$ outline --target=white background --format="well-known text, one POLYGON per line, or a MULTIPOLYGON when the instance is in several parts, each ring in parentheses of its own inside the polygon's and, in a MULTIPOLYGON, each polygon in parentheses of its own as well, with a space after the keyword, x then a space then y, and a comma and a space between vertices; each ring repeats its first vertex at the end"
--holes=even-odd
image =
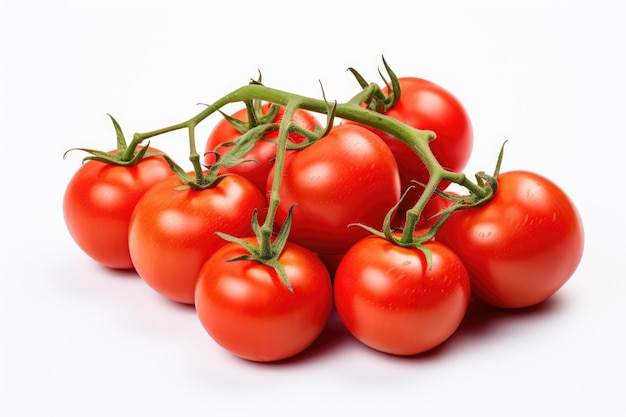
MULTIPOLYGON (((0 8, 0 124, 2 171, 1 329, 0 414, 7 416, 247 415, 434 416, 624 415, 626 286, 624 282, 623 154, 626 82, 624 13, 618 1, 356 1, 352 2, 228 1, 2 1, 0 8), (61 205, 64 188, 84 156, 78 152, 61 157, 69 147, 114 148, 114 136, 107 113, 114 115, 128 135, 185 120, 200 110, 197 103, 214 101, 262 72, 266 85, 319 98, 321 82, 329 99, 346 100, 359 90, 347 69, 350 65, 375 82, 383 54, 398 74, 425 77, 449 89, 465 104, 474 124, 475 148, 465 172, 492 171, 501 142, 509 140, 503 170, 522 168, 538 171, 560 184, 577 204, 586 228, 586 250, 578 271, 553 299, 537 309, 498 315, 475 308, 455 335, 439 349, 420 357, 400 358, 380 354, 354 341, 335 320, 310 352, 281 364, 257 364, 235 358, 216 345, 202 329, 192 308, 166 302, 132 273, 116 273, 93 264, 75 245, 63 225, 61 205)), ((183 135, 171 134, 152 141, 185 163, 187 146, 183 135)), ((211 119, 200 127, 200 139, 216 119, 211 119)))

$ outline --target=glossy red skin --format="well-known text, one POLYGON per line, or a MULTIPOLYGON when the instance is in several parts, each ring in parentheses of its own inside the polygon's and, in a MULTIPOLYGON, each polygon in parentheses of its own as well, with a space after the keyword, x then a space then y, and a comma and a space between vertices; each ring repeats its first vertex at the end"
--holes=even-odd
POLYGON ((236 236, 247 236, 252 234, 251 225, 252 212, 256 209, 262 216, 266 211, 265 197, 251 182, 240 176, 234 174, 224 178, 215 187, 203 190, 183 189, 175 190, 182 185, 177 176, 172 176, 154 185, 138 202, 132 215, 128 233, 130 254, 137 272, 146 283, 163 296, 180 303, 193 304, 195 285, 198 273, 202 266, 212 254, 227 242, 216 234, 217 231, 236 236))
MULTIPOLYGON (((396 163, 391 152, 382 139, 368 130, 356 125, 341 125, 333 127, 329 134, 314 144, 286 157, 280 191, 280 202, 276 215, 277 224, 284 224, 289 208, 293 206, 293 222, 290 235, 291 240, 317 253, 326 255, 343 253, 354 243, 370 233, 358 226, 348 226, 354 223, 360 223, 380 229, 386 214, 400 199, 400 181, 396 163)), ((273 181, 274 173, 272 169, 268 178, 268 189, 273 181)))
MULTIPOLYGON (((404 77, 399 79, 401 87, 401 96, 397 103, 384 114, 415 128, 434 131, 437 137, 430 145, 432 151, 438 161, 445 169, 457 172, 461 172, 465 167, 471 155, 473 144, 473 131, 469 115, 460 101, 449 91, 434 83, 420 78, 410 77, 404 77)), ((379 134, 392 150, 397 161, 400 173, 402 190, 406 190, 411 185, 415 186, 401 205, 398 215, 403 216, 405 211, 415 204, 422 193, 420 187, 410 181, 415 180, 427 184, 429 177, 428 171, 419 156, 405 144, 383 132, 370 128, 379 134)), ((444 189, 450 183, 442 182, 439 188, 444 189)))
MULTIPOLYGON (((278 131, 270 131, 264 138, 272 140, 259 140, 254 146, 242 159, 251 159, 259 162, 246 162, 233 167, 220 169, 220 173, 236 173, 245 177, 251 181, 265 194, 267 177, 275 159, 277 150, 276 141, 278 137, 278 131)), ((222 119, 216 125, 209 135, 205 147, 204 164, 209 165, 215 162, 215 155, 206 152, 214 150, 222 143, 233 141, 242 135, 226 119, 222 119)), ((313 131, 320 125, 315 116, 311 113, 302 109, 297 109, 291 121, 308 130, 313 131)), ((244 108, 234 113, 232 117, 244 121, 248 120, 247 110, 244 108)), ((303 141, 304 137, 297 133, 291 132, 288 137, 291 142, 298 143, 303 141)), ((285 107, 280 107, 274 123, 280 123, 283 118, 285 107)), ((220 154, 225 154, 233 146, 224 146, 217 149, 220 154)), ((262 108, 265 115, 269 111, 270 103, 265 103, 262 108)), ((289 149, 286 153, 293 152, 289 149)))
POLYGON ((486 205, 461 211, 453 214, 439 231, 436 238, 451 247, 464 261, 470 274, 474 296, 485 304, 503 308, 523 308, 539 304, 550 297, 565 284, 575 271, 582 257, 584 245, 584 233, 582 221, 574 204, 561 188, 548 179, 536 173, 525 171, 512 171, 501 174, 498 178, 498 188, 495 195, 486 205))
POLYGON ((228 262, 228 260, 248 253, 238 244, 228 244, 216 252, 206 263, 200 272, 195 294, 195 306, 200 321, 211 337, 223 348, 235 355, 253 361, 266 362, 286 359, 305 351, 322 332, 329 318, 332 306, 332 288, 330 278, 323 264, 314 253, 298 245, 288 242, 279 259, 293 288, 293 294, 289 291, 274 269, 255 261, 240 261, 228 262))
MULTIPOLYGON (((66 227, 76 244, 90 257, 101 265, 115 269, 132 269, 133 265, 128 248, 128 228, 132 212, 139 198, 153 185, 162 179, 171 176, 172 172, 166 161, 160 157, 148 157, 135 166, 123 167, 96 161, 88 161, 79 168, 66 187, 63 203, 63 210, 66 227)), ((150 149, 151 152, 158 152, 158 149, 150 149)))
POLYGON ((365 345, 382 352, 398 355, 413 355, 425 352, 443 343, 456 331, 467 311, 470 297, 470 284, 467 271, 458 256, 443 244, 433 241, 428 242, 424 245, 432 251, 432 269, 428 270, 424 253, 417 249, 400 247, 376 236, 370 236, 358 242, 344 256, 338 267, 334 280, 334 299, 337 312, 348 331, 365 345))

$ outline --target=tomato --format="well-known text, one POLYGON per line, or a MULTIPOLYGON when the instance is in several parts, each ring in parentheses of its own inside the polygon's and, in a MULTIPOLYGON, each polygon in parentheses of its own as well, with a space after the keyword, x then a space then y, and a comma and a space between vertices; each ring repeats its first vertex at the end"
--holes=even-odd
MULTIPOLYGON (((72 177, 66 188, 63 201, 63 213, 66 226, 71 236, 78 246, 91 258, 102 265, 116 269, 133 269, 128 246, 128 228, 132 212, 139 198, 154 184, 162 179, 172 175, 172 171, 166 161, 161 157, 153 156, 142 159, 136 166, 121 166, 98 161, 89 161, 83 164, 72 177)), ((156 149, 148 148, 148 152, 161 152, 156 149)), ((116 154, 117 150, 109 153, 116 154)))
MULTIPOLYGON (((445 169, 458 172, 464 169, 471 155, 473 144, 473 131, 470 118, 462 103, 450 92, 437 84, 424 79, 412 77, 399 78, 401 93, 399 100, 384 114, 415 128, 434 131, 437 137, 430 144, 431 149, 437 160, 445 169)), ((410 181, 415 180, 424 184, 428 182, 429 176, 427 169, 418 155, 405 144, 383 132, 370 128, 378 134, 390 147, 397 161, 400 174, 402 190, 406 190, 409 186, 416 185, 410 181)), ((416 186, 409 193, 401 205, 398 215, 403 216, 404 212, 415 204, 421 194, 421 186, 416 186)), ((439 187, 443 189, 450 183, 442 182, 439 187)))
POLYGON ((337 269, 334 280, 334 300, 338 314, 348 331, 362 343, 378 351, 398 355, 413 355, 425 352, 443 343, 456 331, 465 315, 470 301, 470 283, 467 271, 459 257, 445 245, 435 241, 429 241, 423 245, 432 252, 432 268, 428 268, 424 253, 418 249, 401 247, 380 237, 371 235, 356 243, 343 257, 337 269))
POLYGON ((521 170, 502 173, 498 178, 498 187, 493 198, 485 205, 456 212, 447 220, 437 234, 437 239, 451 247, 463 260, 470 274, 474 296, 488 305, 505 308, 522 308, 539 304, 550 297, 565 284, 575 271, 582 257, 584 244, 584 233, 581 219, 574 204, 562 189, 550 180, 536 173, 521 170))
POLYGON ((314 253, 294 243, 288 242, 278 259, 283 266, 294 293, 290 291, 273 268, 256 261, 241 260, 229 262, 232 258, 248 254, 239 244, 230 243, 218 250, 204 265, 199 274, 195 295, 196 310, 201 323, 212 338, 225 349, 238 356, 253 361, 275 361, 291 357, 305 350, 322 332, 329 318, 332 306, 332 284, 324 265, 314 253))
MULTIPOLYGON (((272 166, 272 162, 276 155, 276 140, 278 136, 278 130, 267 133, 262 140, 257 141, 254 146, 242 159, 255 161, 247 161, 233 167, 221 169, 220 173, 237 173, 252 181, 264 194, 268 174, 272 166)), ((204 164, 209 165, 215 162, 215 155, 207 152, 215 150, 217 146, 223 143, 231 142, 243 134, 231 125, 227 119, 223 119, 218 122, 209 135, 205 147, 205 153, 204 164)), ((313 131, 320 125, 315 116, 311 113, 302 109, 297 109, 291 121, 308 130, 313 131)), ((244 108, 234 113, 232 117, 244 121, 248 120, 247 110, 244 108)), ((303 141, 304 137, 293 131, 288 137, 291 142, 298 143, 303 141)), ((285 108, 280 106, 274 123, 280 123, 283 117, 285 108)), ((233 146, 221 146, 217 151, 223 155, 233 146)), ((265 103, 262 107, 263 114, 268 114, 270 103, 265 103)), ((292 152, 288 149, 287 153, 292 152)))
MULTIPOLYGON (((364 229, 350 224, 359 223, 375 228, 380 228, 387 213, 400 199, 400 183, 397 165, 390 150, 380 137, 364 128, 354 125, 340 125, 332 128, 327 135, 312 145, 286 157, 280 189, 280 202, 276 214, 277 223, 283 225, 289 210, 293 206, 293 222, 290 235, 291 240, 317 253, 328 255, 344 253, 350 246, 370 233, 364 229)), ((268 176, 268 188, 273 180, 274 174, 273 169, 268 176)))
POLYGON ((249 180, 234 174, 225 177, 212 188, 197 190, 189 188, 179 189, 181 182, 177 176, 173 175, 154 185, 138 202, 132 214, 128 233, 130 254, 136 270, 143 280, 160 294, 174 301, 193 305, 195 284, 199 270, 209 257, 227 242, 214 233, 218 231, 235 236, 246 236, 252 234, 250 219, 255 209, 262 214, 266 211, 265 197, 249 180))

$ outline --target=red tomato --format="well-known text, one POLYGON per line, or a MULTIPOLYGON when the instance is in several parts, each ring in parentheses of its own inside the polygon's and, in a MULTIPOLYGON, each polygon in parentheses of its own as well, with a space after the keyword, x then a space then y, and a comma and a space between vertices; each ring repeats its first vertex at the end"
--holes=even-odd
MULTIPOLYGON (((276 222, 282 225, 286 218, 290 207, 294 206, 290 240, 321 254, 341 254, 357 241, 370 233, 359 226, 348 226, 354 223, 361 223, 374 228, 380 228, 387 213, 400 199, 400 182, 396 163, 391 152, 380 137, 357 125, 341 125, 333 127, 328 135, 312 145, 285 158, 280 194, 280 202, 276 215, 276 222)), ((268 178, 268 189, 273 181, 274 173, 272 169, 268 178)))
MULTIPOLYGON (((439 163, 446 169, 457 172, 463 171, 470 157, 473 145, 473 131, 469 116, 462 104, 456 97, 447 90, 436 84, 420 78, 406 77, 399 79, 401 94, 396 104, 384 114, 415 128, 434 131, 437 137, 430 145, 431 149, 439 163)), ((429 178, 428 171, 419 156, 405 144, 383 132, 370 128, 379 134, 391 149, 397 161, 400 173, 402 190, 406 189, 411 185, 416 185, 410 181, 415 180, 425 184, 429 178)), ((405 211, 414 205, 421 194, 421 187, 416 186, 408 195, 401 205, 398 215, 403 215, 405 211)), ((444 188, 450 183, 442 182, 440 188, 444 188)))
POLYGON ((457 255, 441 243, 430 241, 424 244, 432 253, 432 268, 428 269, 424 253, 418 249, 401 247, 377 236, 370 236, 355 244, 344 256, 339 265, 334 278, 334 298, 337 311, 348 331, 364 344, 382 352, 398 355, 412 355, 422 353, 444 343, 456 330, 467 312, 470 296, 470 285, 467 271, 457 255))
POLYGON ((298 245, 288 242, 279 258, 293 289, 292 294, 273 268, 254 261, 227 261, 248 253, 238 244, 230 243, 218 250, 204 265, 199 274, 195 295, 195 306, 200 321, 209 334, 217 343, 230 352, 245 359, 264 362, 285 359, 302 352, 321 334, 329 318, 332 305, 332 288, 330 278, 323 264, 314 253, 298 245))
MULTIPOLYGON (((147 157, 134 166, 120 166, 97 161, 88 161, 74 174, 65 191, 63 203, 64 220, 70 234, 78 246, 95 261, 109 268, 122 269, 133 269, 128 246, 128 228, 132 212, 139 198, 154 184, 162 179, 172 175, 172 171, 166 161, 160 157, 147 157)), ((156 149, 149 148, 148 152, 161 152, 156 149)))
POLYGON ((584 242, 583 226, 576 208, 565 192, 550 180, 535 173, 524 171, 512 171, 501 174, 498 178, 498 188, 494 196, 486 205, 456 212, 450 217, 439 231, 436 238, 451 247, 463 260, 469 271, 472 283, 472 291, 476 298, 491 306, 506 308, 524 308, 543 302, 555 293, 574 273, 582 257, 584 242))
MULTIPOLYGON (((268 174, 272 166, 272 162, 276 155, 276 141, 279 131, 272 131, 265 135, 265 140, 259 140, 254 146, 242 159, 250 159, 258 162, 248 161, 233 167, 221 169, 220 173, 237 173, 252 181, 264 194, 268 174)), ((215 155, 206 152, 215 150, 218 145, 232 141, 243 134, 232 126, 226 119, 222 119, 216 125, 210 134, 206 143, 204 163, 209 165, 215 162, 215 155)), ((312 113, 299 108, 294 114, 292 121, 298 125, 313 132, 320 124, 312 113)), ((247 110, 244 108, 234 113, 232 117, 244 121, 248 120, 247 110)), ((289 140, 295 143, 301 143, 305 138, 297 133, 293 132, 288 135, 289 140)), ((281 106, 273 123, 280 123, 283 117, 285 108, 281 106)), ((233 146, 224 146, 217 149, 220 154, 224 154, 233 146)), ((270 103, 265 103, 262 107, 263 114, 268 114, 270 103)), ((292 152, 288 149, 287 153, 292 152)))
POLYGON ((182 185, 177 176, 172 176, 154 185, 138 202, 132 215, 129 230, 129 249, 136 271, 148 285, 165 297, 181 303, 193 304, 195 284, 199 270, 209 257, 227 242, 214 233, 218 231, 235 236, 247 236, 252 234, 250 219, 255 209, 261 214, 266 211, 265 197, 261 193, 251 182, 240 176, 234 174, 223 178, 215 187, 203 190, 185 189, 175 189, 182 185))

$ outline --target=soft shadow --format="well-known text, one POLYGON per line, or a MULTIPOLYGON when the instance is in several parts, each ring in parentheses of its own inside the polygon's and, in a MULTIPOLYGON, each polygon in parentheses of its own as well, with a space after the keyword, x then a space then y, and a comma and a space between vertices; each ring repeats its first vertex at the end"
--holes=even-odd
POLYGON ((138 274, 135 269, 129 268, 131 269, 119 269, 109 268, 102 265, 98 265, 101 271, 105 271, 106 274, 112 277, 123 279, 130 279, 141 278, 138 274))
MULTIPOLYGON (((383 352, 379 352, 382 356, 391 361, 397 362, 402 361, 408 363, 435 360, 443 356, 451 354, 459 349, 463 349, 469 343, 473 343, 478 339, 482 339, 482 343, 489 343, 489 339, 495 337, 502 325, 510 325, 514 322, 537 319, 552 314, 557 310, 563 307, 563 301, 556 295, 541 304, 531 307, 519 309, 503 309, 488 306, 472 299, 469 304, 467 312, 459 327, 451 337, 438 346, 423 353, 412 355, 396 355, 383 352)), ((243 360, 261 366, 279 367, 296 365, 328 355, 330 351, 336 350, 343 345, 352 343, 361 344, 348 331, 343 324, 335 308, 333 308, 328 322, 325 328, 318 338, 304 351, 297 355, 280 361, 258 362, 243 360)))
POLYGON ((488 335, 494 328, 496 324, 500 324, 505 322, 535 319, 538 317, 545 316, 553 313, 563 305, 559 296, 553 296, 544 302, 537 305, 525 308, 513 309, 507 309, 491 307, 472 299, 464 319, 456 333, 456 337, 482 337, 488 335))
POLYGON ((446 341, 432 349, 416 355, 396 355, 380 352, 391 360, 398 361, 426 361, 438 359, 443 356, 451 354, 459 349, 463 349, 467 344, 475 342, 480 339, 486 344, 497 335, 498 331, 503 326, 511 325, 517 322, 537 319, 552 314, 557 310, 563 307, 563 301, 556 295, 540 304, 528 308, 512 309, 506 309, 491 307, 472 299, 469 304, 467 313, 457 329, 446 341))
POLYGON ((552 314, 563 307, 563 302, 559 296, 555 295, 544 302, 527 308, 507 309, 488 306, 474 299, 470 301, 466 315, 456 331, 448 340, 432 350, 417 356, 423 358, 435 358, 444 354, 450 354, 458 349, 462 349, 471 343, 478 342, 488 344, 499 332, 504 327, 532 320, 537 320, 552 314))

